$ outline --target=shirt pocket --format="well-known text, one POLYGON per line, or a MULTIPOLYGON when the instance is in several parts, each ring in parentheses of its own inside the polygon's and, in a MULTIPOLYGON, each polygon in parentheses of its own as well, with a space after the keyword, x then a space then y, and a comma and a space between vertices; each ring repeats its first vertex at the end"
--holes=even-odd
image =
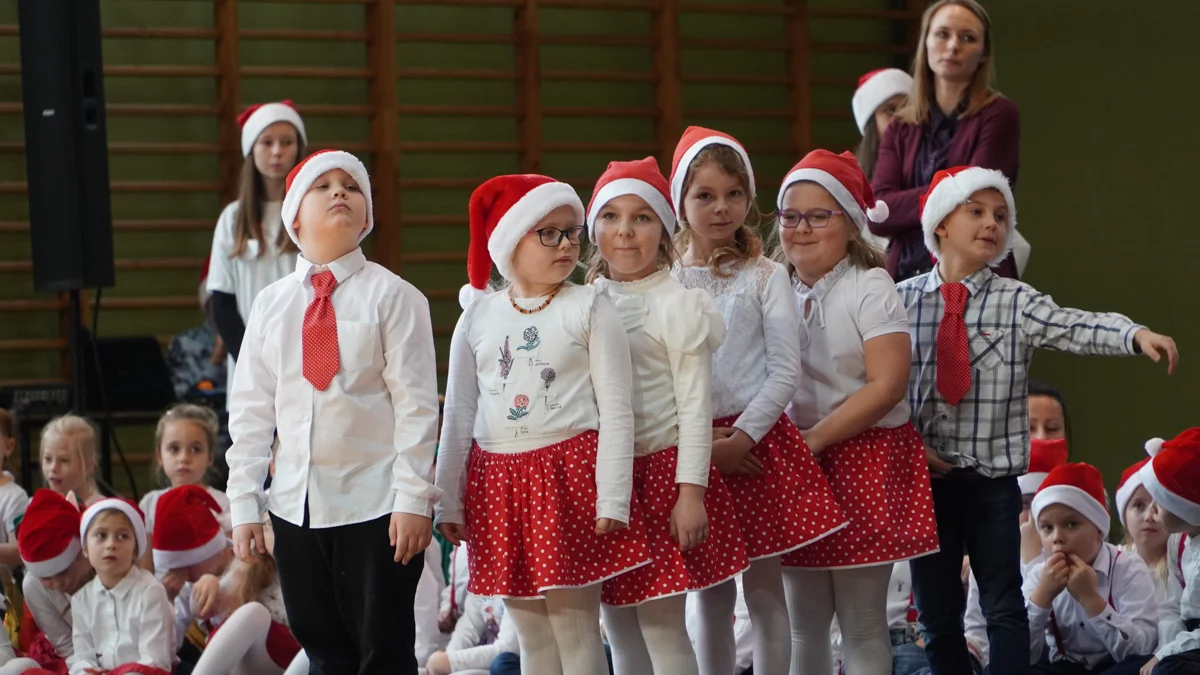
POLYGON ((340 365, 343 371, 352 371, 370 367, 374 362, 375 356, 378 349, 379 335, 377 324, 369 322, 358 322, 337 320, 340 365))
POLYGON ((1006 348, 1004 341, 1004 332, 996 328, 986 332, 980 331, 973 334, 970 339, 971 355, 971 362, 973 367, 981 371, 993 371, 1005 362, 1006 348))

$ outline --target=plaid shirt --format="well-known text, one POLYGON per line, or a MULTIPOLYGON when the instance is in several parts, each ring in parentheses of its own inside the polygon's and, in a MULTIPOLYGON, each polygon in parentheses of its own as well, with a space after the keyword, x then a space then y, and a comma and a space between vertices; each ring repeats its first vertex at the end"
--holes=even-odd
POLYGON ((987 477, 1025 474, 1029 461, 1028 370, 1035 347, 1086 355, 1135 355, 1134 336, 1143 327, 1116 313, 1093 313, 1056 306, 1052 298, 1019 281, 996 276, 987 266, 962 281, 970 293, 964 314, 970 349, 973 381, 970 390, 957 406, 949 406, 936 389, 936 335, 944 310, 939 267, 896 285, 908 313, 913 350, 909 389, 912 420, 928 445, 955 467, 970 468, 987 477))

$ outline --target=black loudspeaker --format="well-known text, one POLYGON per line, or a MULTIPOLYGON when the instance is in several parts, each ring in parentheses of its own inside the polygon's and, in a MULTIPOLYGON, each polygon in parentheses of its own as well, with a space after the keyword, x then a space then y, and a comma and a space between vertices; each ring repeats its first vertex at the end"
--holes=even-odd
POLYGON ((39 293, 112 286, 115 278, 100 26, 99 0, 19 0, 18 8, 26 159, 34 286, 39 293))

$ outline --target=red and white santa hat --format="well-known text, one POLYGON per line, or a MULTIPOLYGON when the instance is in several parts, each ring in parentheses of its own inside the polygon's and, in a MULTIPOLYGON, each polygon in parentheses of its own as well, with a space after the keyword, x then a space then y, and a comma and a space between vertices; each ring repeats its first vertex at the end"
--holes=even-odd
POLYGON ((1139 472, 1143 484, 1158 506, 1194 526, 1200 526, 1200 427, 1186 430, 1173 439, 1162 443, 1161 448, 1139 472))
POLYGON ((336 169, 344 170, 358 185, 366 201, 366 227, 358 238, 360 243, 373 229, 373 212, 370 179, 365 165, 355 156, 344 151, 325 149, 314 152, 295 166, 289 173, 285 182, 285 195, 282 207, 282 221, 287 232, 299 248, 300 244, 295 228, 295 224, 301 202, 315 181, 326 172, 336 169))
POLYGON ((87 531, 92 521, 100 514, 106 511, 115 510, 124 514, 130 522, 134 531, 136 544, 135 553, 135 559, 141 557, 147 549, 147 536, 144 515, 138 505, 131 501, 122 497, 109 497, 95 502, 83 512, 78 531, 81 540, 86 541, 87 531))
POLYGON ((1126 527, 1125 509, 1134 492, 1144 483, 1140 471, 1162 448, 1164 440, 1160 438, 1154 438, 1147 441, 1144 446, 1148 456, 1127 468, 1122 474, 1114 499, 1120 521, 1123 527, 1126 527))
POLYGON ((828 190, 859 230, 867 229, 868 221, 880 223, 887 219, 889 212, 888 205, 875 199, 870 183, 851 152, 837 154, 821 148, 810 152, 791 169, 783 181, 777 197, 777 208, 783 209, 783 202, 786 191, 792 184, 803 181, 813 181, 828 190))
POLYGON ((929 251, 936 256, 939 252, 938 237, 934 230, 960 205, 968 201, 975 192, 986 189, 994 189, 1000 192, 1006 203, 1008 213, 1005 243, 989 263, 993 265, 999 264, 1007 255, 1012 246, 1016 227, 1016 211, 1014 198, 1008 179, 999 171, 977 167, 961 166, 938 171, 934 176, 927 190, 920 199, 921 217, 925 243, 929 251))
POLYGON ((610 162, 608 166, 597 182, 587 209, 586 222, 590 239, 595 240, 594 225, 599 213, 607 203, 618 197, 633 195, 642 198, 658 216, 669 236, 675 234, 676 218, 669 194, 670 188, 666 179, 662 174, 654 157, 647 157, 641 160, 610 162))
POLYGON ((1106 506, 1107 500, 1100 471, 1094 466, 1084 463, 1068 463, 1052 469, 1035 496, 1031 505, 1032 515, 1036 523, 1041 511, 1050 505, 1059 504, 1072 508, 1098 528, 1105 538, 1109 534, 1111 519, 1106 506))
POLYGON ((215 514, 222 513, 221 507, 206 489, 197 485, 185 485, 168 490, 159 497, 155 511, 155 526, 153 534, 153 560, 155 568, 165 570, 178 569, 202 562, 218 554, 228 546, 228 540, 215 514))
POLYGON ((307 143, 305 127, 303 121, 291 100, 287 99, 281 101, 261 104, 255 104, 248 107, 239 115, 237 119, 241 132, 241 143, 244 157, 251 154, 254 144, 265 129, 277 122, 286 122, 295 127, 302 143, 307 143))
POLYGON ((741 159, 745 167, 749 180, 750 197, 755 198, 756 186, 753 169, 747 152, 742 144, 729 134, 698 126, 690 126, 684 132, 674 152, 670 180, 670 195, 677 219, 682 217, 682 191, 690 164, 703 149, 711 145, 724 145, 734 150, 741 159))
POLYGON ((465 309, 477 298, 490 292, 489 280, 493 265, 503 278, 511 280, 513 271, 513 254, 521 239, 541 220, 557 208, 568 206, 574 211, 581 225, 586 218, 582 201, 572 186, 547 176, 532 174, 494 176, 474 190, 469 201, 470 240, 467 259, 468 284, 461 289, 459 295, 460 304, 465 309))
POLYGON ((1019 486, 1023 495, 1034 495, 1053 469, 1067 463, 1069 455, 1066 439, 1045 440, 1041 439, 1031 439, 1030 459, 1027 473, 1018 477, 1019 486))
POLYGON ((81 552, 80 524, 81 516, 79 509, 60 494, 51 490, 43 488, 36 491, 19 524, 17 536, 18 551, 27 571, 36 578, 49 578, 66 571, 81 552))
POLYGON ((862 134, 878 108, 889 99, 897 95, 910 96, 914 83, 913 78, 905 71, 894 68, 886 68, 868 72, 859 79, 858 86, 852 98, 852 109, 857 126, 862 134))

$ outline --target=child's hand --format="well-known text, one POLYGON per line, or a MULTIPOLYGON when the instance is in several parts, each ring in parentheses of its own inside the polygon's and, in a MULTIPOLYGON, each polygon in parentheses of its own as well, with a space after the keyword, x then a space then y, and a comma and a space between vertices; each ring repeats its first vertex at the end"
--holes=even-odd
POLYGON ((1030 598, 1033 603, 1044 609, 1052 609, 1052 603, 1067 587, 1070 571, 1070 566, 1066 555, 1060 552, 1050 556, 1043 568, 1039 582, 1030 598))
POLYGON ((596 528, 595 533, 598 535, 603 535, 622 529, 628 524, 614 519, 606 518, 599 518, 596 522, 596 528))
POLYGON ((218 609, 220 596, 220 580, 212 574, 206 574, 193 584, 192 593, 192 605, 193 613, 197 618, 205 620, 212 618, 218 609))
POLYGON ((1023 564, 1027 564, 1033 560, 1043 552, 1043 545, 1035 524, 1031 518, 1020 525, 1021 541, 1020 549, 1021 553, 1021 560, 1023 564))
POLYGON ((925 446, 925 455, 930 472, 932 478, 941 478, 953 470, 953 466, 948 462, 941 458, 937 452, 928 446, 925 446))
POLYGON ((390 544, 395 547, 395 562, 406 564, 416 555, 424 551, 429 545, 432 538, 431 518, 424 516, 399 512, 394 512, 391 516, 389 530, 390 544))
POLYGON ((1159 659, 1156 657, 1152 657, 1139 671, 1139 675, 1151 675, 1154 668, 1159 662, 1159 659))
POLYGON ((1165 353, 1168 360, 1168 374, 1173 374, 1178 361, 1178 350, 1174 340, 1170 337, 1155 333, 1147 329, 1141 329, 1134 336, 1134 341, 1139 351, 1147 356, 1157 364, 1165 353))
POLYGON ((234 551, 238 558, 244 562, 251 564, 257 564, 266 550, 267 551, 263 526, 259 523, 251 523, 237 526, 233 529, 234 551))
POLYGON ((180 592, 183 586, 186 582, 186 578, 180 571, 174 570, 170 570, 163 575, 161 582, 167 593, 169 601, 173 602, 180 592))
POLYGON ((1107 605, 1107 601, 1098 593, 1098 582, 1095 570, 1076 555, 1072 554, 1068 558, 1068 571, 1067 590, 1075 600, 1085 607, 1090 617, 1099 615, 1107 605))
POLYGON ((718 427, 713 429, 713 437, 711 461, 721 475, 758 475, 762 473, 761 461, 750 453, 755 444, 752 438, 739 429, 718 427))
POLYGON ((669 523, 671 537, 678 543, 681 552, 686 552, 703 543, 708 538, 709 528, 704 503, 705 488, 691 484, 679 484, 679 494, 670 516, 669 523))
POLYGON ((438 622, 439 631, 444 634, 452 633, 456 623, 454 615, 448 610, 439 613, 438 622))
POLYGON ((438 529, 442 536, 453 546, 458 546, 469 539, 468 532, 465 526, 461 524, 443 522, 438 525, 438 529))
POLYGON ((443 651, 438 651, 431 655, 426 665, 426 671, 428 675, 450 675, 451 671, 450 663, 447 653, 443 651))

